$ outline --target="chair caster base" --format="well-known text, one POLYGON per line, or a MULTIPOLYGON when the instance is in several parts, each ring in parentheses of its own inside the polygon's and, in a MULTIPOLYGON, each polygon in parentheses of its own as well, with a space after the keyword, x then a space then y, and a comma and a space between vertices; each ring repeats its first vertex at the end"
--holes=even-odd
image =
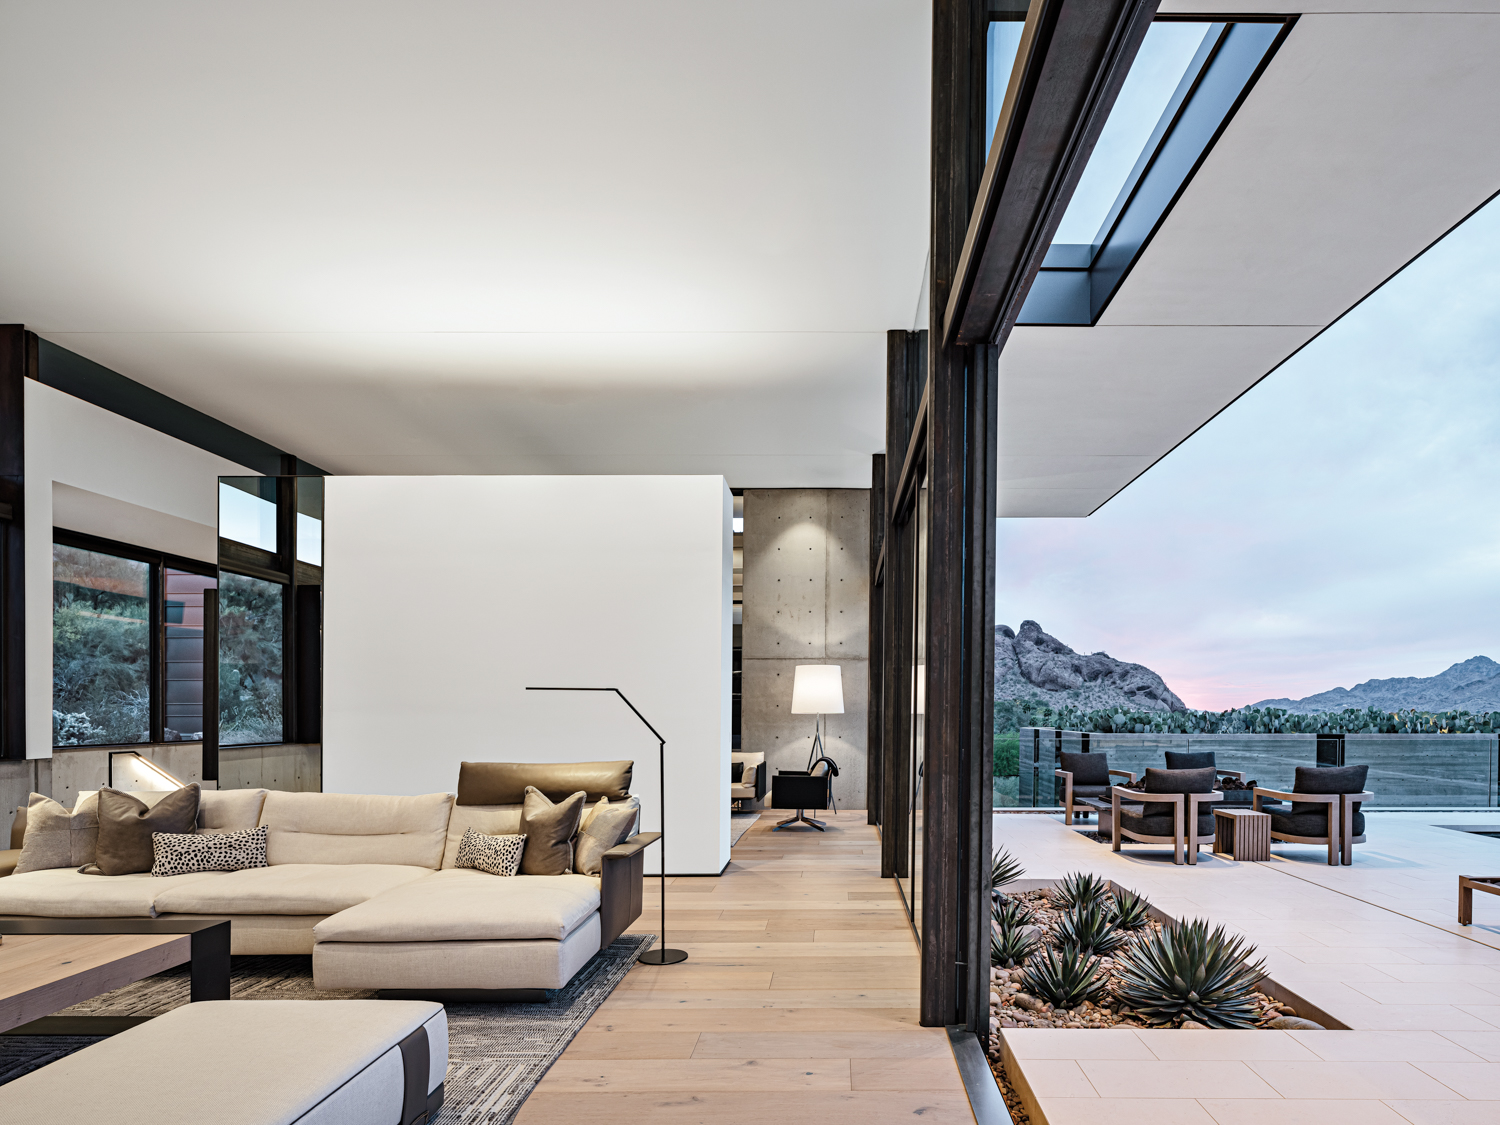
POLYGON ((805 823, 813 827, 820 832, 825 831, 825 823, 806 816, 803 810, 799 809, 796 816, 777 823, 772 831, 778 831, 782 828, 800 823, 805 823))

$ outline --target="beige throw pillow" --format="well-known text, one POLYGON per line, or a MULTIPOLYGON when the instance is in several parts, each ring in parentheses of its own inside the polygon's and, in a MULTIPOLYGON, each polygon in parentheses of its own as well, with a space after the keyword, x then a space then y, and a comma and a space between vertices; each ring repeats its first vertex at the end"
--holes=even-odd
POLYGON ((601 801, 591 813, 587 823, 581 829, 575 846, 574 867, 581 874, 596 876, 602 875, 602 854, 633 836, 639 812, 639 801, 633 797, 626 801, 613 803, 601 801))
POLYGON ((91 794, 78 802, 78 807, 70 811, 55 800, 33 792, 28 799, 25 835, 15 873, 61 868, 75 868, 94 861, 99 827, 97 795, 91 794))
POLYGON ((584 790, 576 792, 556 805, 534 786, 528 786, 525 791, 519 833, 527 838, 520 869, 522 875, 559 875, 569 873, 572 867, 573 855, 572 841, 578 830, 587 794, 584 790))
POLYGON ((95 861, 82 869, 83 873, 113 876, 152 871, 154 859, 152 833, 193 834, 196 828, 200 786, 194 783, 170 793, 149 807, 131 794, 109 788, 99 790, 99 829, 95 861))

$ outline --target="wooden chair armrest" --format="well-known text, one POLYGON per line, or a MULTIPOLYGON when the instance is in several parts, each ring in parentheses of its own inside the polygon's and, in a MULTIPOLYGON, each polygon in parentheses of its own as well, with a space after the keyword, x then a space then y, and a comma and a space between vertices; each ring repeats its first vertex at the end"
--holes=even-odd
MULTIPOLYGON (((1110 792, 1113 797, 1130 802, 1141 803, 1149 799, 1155 801, 1158 795, 1153 794, 1149 797, 1142 791, 1128 789, 1118 786, 1112 786, 1110 792)), ((1160 795, 1170 799, 1170 794, 1160 795)))
POLYGON ((1201 794, 1195 793, 1186 795, 1189 799, 1190 804, 1195 805, 1212 802, 1218 802, 1224 800, 1224 795, 1222 791, 1215 790, 1208 793, 1201 794))
POLYGON ((643 850, 648 846, 661 838, 661 833, 654 832, 639 833, 622 843, 602 853, 602 859, 610 860, 627 858, 643 850))
POLYGON ((1318 796, 1314 794, 1297 794, 1258 787, 1253 790, 1254 797, 1268 797, 1276 799, 1291 801, 1314 798, 1318 796))
POLYGON ((1067 771, 1055 768, 1054 773, 1055 776, 1060 778, 1071 779, 1072 775, 1071 771, 1067 771))
POLYGON ((1111 775, 1118 775, 1127 778, 1130 783, 1135 783, 1138 779, 1136 774, 1132 772, 1120 769, 1111 768, 1107 771, 1111 775))
POLYGON ((1375 799, 1375 795, 1367 790, 1357 793, 1339 795, 1342 799, 1352 802, 1363 802, 1375 799))

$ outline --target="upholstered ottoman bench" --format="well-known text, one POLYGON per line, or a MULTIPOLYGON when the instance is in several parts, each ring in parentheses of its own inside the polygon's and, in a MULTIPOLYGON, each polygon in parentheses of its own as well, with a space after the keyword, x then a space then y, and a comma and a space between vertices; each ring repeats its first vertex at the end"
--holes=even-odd
POLYGON ((113 1125, 358 1125, 421 1125, 441 1107, 448 1052, 446 1015, 442 1006, 431 1002, 359 1000, 200 1002, 186 1005, 0 1086, 0 1122, 108 1120, 113 1125))

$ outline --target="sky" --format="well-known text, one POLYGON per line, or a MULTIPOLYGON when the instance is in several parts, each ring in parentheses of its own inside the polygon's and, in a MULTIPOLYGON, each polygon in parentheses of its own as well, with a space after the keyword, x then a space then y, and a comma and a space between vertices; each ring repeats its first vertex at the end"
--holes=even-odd
POLYGON ((1296 698, 1373 678, 1433 675, 1475 654, 1500 658, 1500 219, 1500 200, 1486 206, 1088 519, 998 520, 997 621, 1015 627, 1028 618, 1079 652, 1099 652, 1150 667, 1191 707, 1219 710, 1277 697, 1296 698))

